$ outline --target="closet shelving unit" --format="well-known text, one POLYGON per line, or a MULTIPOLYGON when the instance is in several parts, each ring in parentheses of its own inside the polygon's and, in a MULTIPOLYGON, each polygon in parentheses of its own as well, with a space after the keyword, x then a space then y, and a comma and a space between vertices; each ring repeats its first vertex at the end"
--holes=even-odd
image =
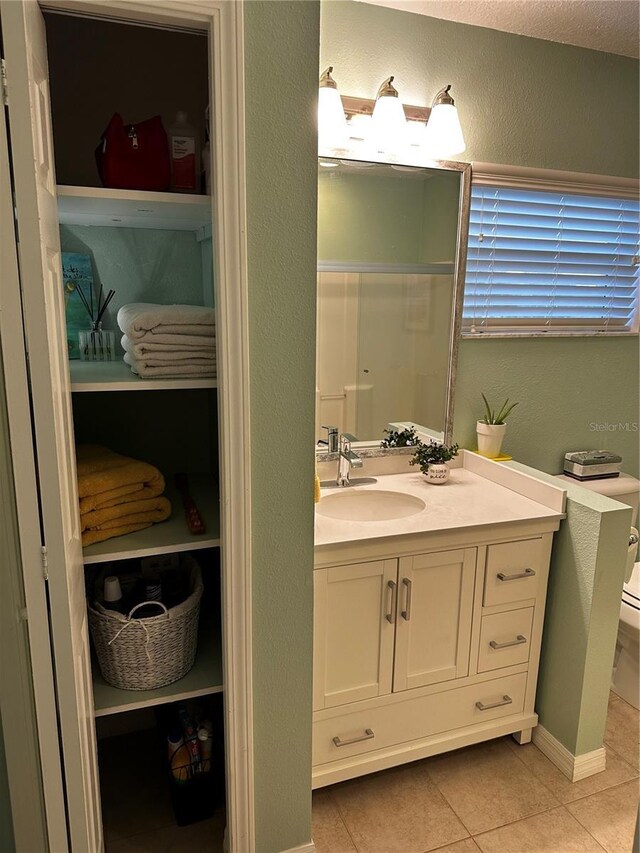
MULTIPOLYGON (((70 186, 57 186, 59 224, 124 228, 143 228, 172 231, 179 230, 197 232, 200 237, 209 236, 211 226, 211 200, 209 196, 70 186)), ((85 566, 134 558, 220 547, 219 501, 217 485, 211 475, 190 475, 190 490, 206 524, 206 534, 196 536, 190 533, 186 524, 179 494, 168 481, 165 493, 172 503, 173 513, 167 521, 133 533, 88 546, 82 550, 85 566)), ((126 691, 107 685, 95 662, 92 671, 95 717, 101 717, 223 691, 220 628, 204 617, 200 625, 198 650, 194 667, 180 680, 162 688, 146 691, 126 691)), ((128 365, 120 360, 112 362, 84 362, 75 360, 69 362, 72 393, 133 391, 142 392, 203 389, 216 389, 217 381, 209 378, 144 379, 132 373, 128 365)))
MULTIPOLYGON (((102 760, 114 739, 164 725, 151 707, 218 693, 199 703, 224 737, 228 829, 230 850, 253 848, 249 639, 245 622, 249 617, 246 442, 244 393, 246 333, 243 229, 244 191, 241 129, 235 118, 242 113, 241 10, 221 0, 183 4, 170 0, 39 1, 2 6, 2 33, 12 84, 11 100, 3 114, 2 181, 13 179, 14 197, 2 209, 8 297, 2 313, 3 360, 12 367, 7 393, 17 499, 26 613, 34 689, 27 702, 35 708, 42 785, 28 780, 42 802, 42 825, 31 831, 28 818, 21 823, 33 849, 102 851, 117 833, 118 780, 145 763, 140 750, 122 750, 121 767, 102 760), (136 559, 195 551, 204 583, 195 667, 181 680, 154 691, 120 691, 104 683, 92 658, 86 603, 102 573, 134 572, 136 559), (122 361, 107 363, 70 362, 60 252, 92 256, 94 286, 117 291, 104 318, 104 328, 116 330, 116 310, 128 302, 216 306, 224 330, 227 382, 222 399, 214 378, 143 379, 133 374, 122 361), (104 189, 96 169, 95 148, 115 111, 136 125, 158 115, 167 129, 185 111, 203 145, 208 106, 214 196, 104 189), (147 529, 82 549, 77 501, 75 444, 95 443, 159 467, 173 508, 172 518, 147 529), (175 473, 187 472, 190 490, 206 523, 204 536, 189 533, 181 500, 172 487, 175 473), (220 520, 219 466, 226 490, 221 504, 230 510, 220 520)), ((172 822, 165 813, 152 816, 159 830, 172 822)), ((156 737, 145 737, 145 746, 157 757, 156 737)), ((135 790, 126 806, 136 807, 135 790)), ((150 806, 141 795, 140 809, 150 806)))

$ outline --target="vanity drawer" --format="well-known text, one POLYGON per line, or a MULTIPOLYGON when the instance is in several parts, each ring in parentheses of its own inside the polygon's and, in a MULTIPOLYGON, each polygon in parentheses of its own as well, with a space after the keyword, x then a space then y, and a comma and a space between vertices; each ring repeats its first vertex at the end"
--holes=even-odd
POLYGON ((529 661, 531 632, 534 608, 524 608, 482 617, 481 623, 480 644, 478 659, 478 672, 485 672, 529 661))
POLYGON ((542 540, 538 538, 509 543, 490 545, 487 550, 483 606, 489 606, 515 602, 535 598, 537 594, 539 578, 541 571, 541 560, 542 540))
POLYGON ((408 700, 405 693, 401 702, 387 704, 367 710, 359 710, 315 721, 313 725, 313 765, 315 766, 386 748, 391 746, 481 722, 489 721, 523 712, 527 672, 408 700))

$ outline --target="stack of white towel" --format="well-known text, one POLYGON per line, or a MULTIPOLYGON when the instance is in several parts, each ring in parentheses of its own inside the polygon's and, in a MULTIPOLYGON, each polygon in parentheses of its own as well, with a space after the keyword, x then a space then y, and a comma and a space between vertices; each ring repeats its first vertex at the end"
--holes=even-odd
POLYGON ((214 309, 189 305, 162 305, 146 303, 133 303, 121 306, 116 317, 123 335, 121 343, 125 351, 124 360, 134 373, 146 378, 161 377, 216 377, 216 334, 214 309))

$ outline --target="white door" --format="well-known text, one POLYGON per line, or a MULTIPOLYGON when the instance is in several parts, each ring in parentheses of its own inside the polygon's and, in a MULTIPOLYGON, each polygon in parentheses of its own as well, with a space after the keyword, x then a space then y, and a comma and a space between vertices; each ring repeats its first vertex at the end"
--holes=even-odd
POLYGON ((8 132, 4 108, 0 110, 0 359, 2 370, 0 396, 0 563, 3 567, 3 591, 0 597, 0 699, 15 845, 18 850, 46 850, 63 851, 67 849, 67 833, 53 670, 50 642, 46 583, 43 574, 40 531, 40 514, 22 316, 22 306, 15 230, 8 132))
POLYGON ((71 845, 74 853, 95 853, 103 848, 101 827, 83 561, 80 534, 62 280, 44 21, 35 0, 3 0, 0 8, 9 82, 9 129, 12 148, 19 240, 19 261, 29 365, 44 541, 48 552, 49 591, 59 713, 62 740, 71 845))
POLYGON ((471 548, 401 558, 399 568, 398 612, 396 634, 396 648, 393 687, 395 692, 460 678, 468 675, 476 553, 476 549, 471 548))
POLYGON ((314 711, 383 695, 391 692, 395 613, 397 596, 397 560, 387 560, 314 570, 314 711))

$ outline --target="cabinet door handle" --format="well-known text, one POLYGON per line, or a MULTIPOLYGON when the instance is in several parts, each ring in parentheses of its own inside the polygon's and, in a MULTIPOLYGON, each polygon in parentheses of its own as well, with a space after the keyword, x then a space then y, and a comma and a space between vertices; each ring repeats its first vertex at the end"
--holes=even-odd
POLYGON ((371 739, 375 737, 373 730, 369 728, 367 728, 364 735, 358 736, 347 740, 343 740, 338 736, 333 737, 332 740, 336 747, 341 747, 353 744, 371 739))
POLYGON ((406 588, 406 598, 405 609, 401 613, 402 617, 407 621, 409 621, 411 617, 412 586, 412 580, 406 577, 401 581, 406 588))
POLYGON ((475 703, 477 710, 483 711, 507 705, 513 703, 511 697, 505 694, 502 699, 496 702, 488 704, 484 704, 481 700, 475 703))
POLYGON ((499 643, 493 640, 489 642, 490 647, 495 650, 502 649, 509 647, 516 646, 527 642, 527 638, 519 634, 515 640, 499 643))
POLYGON ((518 579, 527 578, 535 576, 536 572, 532 568, 527 568, 522 572, 508 575, 502 572, 497 574, 497 578, 501 581, 509 581, 518 579))
POLYGON ((389 580, 387 584, 388 589, 391 590, 391 598, 390 611, 384 616, 389 623, 394 624, 395 620, 396 607, 397 601, 397 585, 393 580, 389 580))

